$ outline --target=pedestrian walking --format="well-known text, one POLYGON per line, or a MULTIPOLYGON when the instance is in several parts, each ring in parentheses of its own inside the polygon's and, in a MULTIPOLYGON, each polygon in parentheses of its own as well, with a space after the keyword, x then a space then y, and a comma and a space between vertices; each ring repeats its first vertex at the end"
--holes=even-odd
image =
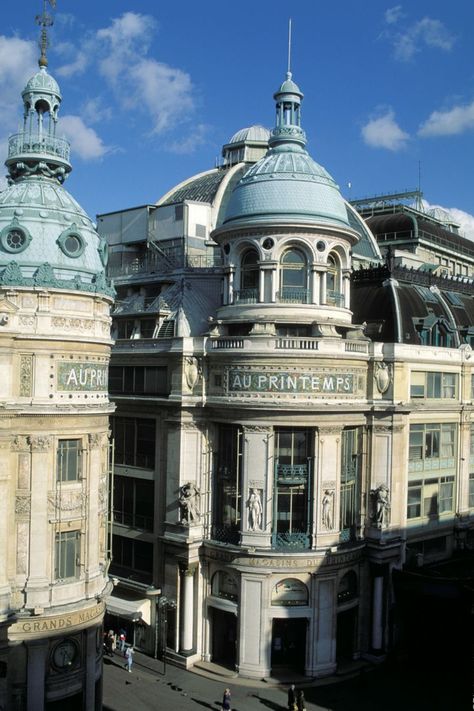
POLYGON ((121 653, 124 654, 125 650, 126 638, 126 633, 124 629, 122 627, 119 632, 119 648, 121 653))
POLYGON ((226 688, 224 692, 222 704, 222 711, 231 711, 231 693, 229 688, 226 688))
POLYGON ((306 711, 305 698, 303 690, 299 690, 297 691, 296 700, 296 706, 298 711, 306 711))
POLYGON ((296 703, 296 692, 295 685, 291 684, 290 688, 288 690, 288 707, 289 711, 296 711, 297 708, 296 703))
POLYGON ((125 654, 126 662, 123 667, 128 667, 128 672, 130 672, 131 674, 133 662, 133 657, 134 651, 132 646, 126 648, 125 654))

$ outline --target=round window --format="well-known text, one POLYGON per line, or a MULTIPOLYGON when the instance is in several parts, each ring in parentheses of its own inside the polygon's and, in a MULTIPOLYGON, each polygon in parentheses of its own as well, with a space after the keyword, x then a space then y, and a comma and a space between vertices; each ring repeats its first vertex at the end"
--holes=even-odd
POLYGON ((274 240, 270 238, 268 238, 263 241, 262 245, 265 250, 270 250, 274 245, 274 240))
POLYGON ((72 227, 64 231, 57 240, 58 245, 66 256, 72 258, 80 257, 84 252, 86 245, 84 238, 75 230, 74 224, 72 227))
POLYGON ((74 234, 70 234, 64 241, 64 246, 67 252, 68 252, 72 255, 74 255, 80 251, 82 246, 81 240, 78 236, 74 234))
POLYGON ((322 252, 325 251, 326 247, 326 243, 324 241, 320 240, 321 241, 318 241, 316 246, 318 251, 322 252))
POLYGON ((20 253, 28 246, 31 240, 31 237, 27 229, 20 227, 16 224, 16 219, 14 219, 13 223, 1 230, 0 235, 0 243, 2 248, 9 253, 20 253))
POLYGON ((13 229, 7 233, 5 240, 7 245, 13 251, 19 251, 25 246, 26 242, 26 236, 21 230, 17 229, 13 229))

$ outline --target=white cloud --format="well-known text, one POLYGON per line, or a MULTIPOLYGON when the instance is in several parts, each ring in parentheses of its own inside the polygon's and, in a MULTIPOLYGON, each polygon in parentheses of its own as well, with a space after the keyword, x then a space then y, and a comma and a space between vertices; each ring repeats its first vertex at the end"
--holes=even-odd
POLYGON ((448 110, 442 111, 434 111, 423 124, 419 128, 418 135, 423 137, 460 134, 466 131, 474 129, 474 100, 471 103, 463 106, 456 106, 448 110))
POLYGON ((99 123, 105 121, 109 121, 113 115, 113 109, 108 105, 104 105, 103 97, 93 97, 95 98, 90 98, 85 101, 81 109, 81 115, 86 123, 99 123))
POLYGON ((402 5, 398 5, 393 7, 386 10, 385 15, 385 20, 387 24, 394 24, 405 16, 402 10, 402 5))
POLYGON ((59 69, 57 73, 67 76, 83 72, 90 61, 97 64, 99 73, 105 81, 106 86, 113 91, 118 111, 126 110, 149 115, 152 133, 159 134, 175 128, 188 120, 195 107, 194 88, 190 75, 182 70, 159 61, 149 55, 150 44, 157 26, 156 20, 151 16, 127 11, 121 16, 112 20, 109 26, 101 29, 84 39, 82 46, 73 52, 69 46, 60 47, 63 54, 71 56, 71 60, 59 69))
POLYGON ((36 43, 23 40, 17 37, 7 37, 0 34, 0 95, 2 99, 0 103, 0 131, 8 133, 16 126, 20 113, 20 94, 27 81, 38 69, 37 61, 38 57, 38 49, 36 43))
POLYGON ((425 200, 423 200, 423 207, 426 212, 439 209, 448 213, 449 217, 457 224, 460 226, 460 233, 465 237, 474 241, 474 216, 458 208, 449 208, 434 204, 430 204, 425 200))
POLYGON ((428 47, 440 49, 444 51, 450 51, 455 42, 455 38, 439 20, 425 17, 407 28, 405 32, 396 34, 392 38, 394 49, 395 58, 401 61, 408 61, 412 59, 415 54, 421 51, 424 47, 428 47))
POLYGON ((205 143, 207 139, 207 136, 210 130, 210 126, 203 124, 199 124, 190 135, 187 136, 182 139, 176 140, 167 145, 167 151, 178 154, 189 154, 194 152, 197 148, 205 143))
POLYGON ((105 146, 102 140, 93 129, 85 125, 81 117, 72 115, 67 115, 62 117, 59 125, 68 140, 70 141, 72 150, 82 159, 87 160, 100 158, 111 150, 109 147, 105 146))
POLYGON ((384 113, 378 117, 370 120, 363 126, 361 131, 364 142, 368 145, 375 148, 384 148, 393 151, 397 151, 404 148, 410 136, 400 128, 395 120, 393 109, 386 109, 384 113))

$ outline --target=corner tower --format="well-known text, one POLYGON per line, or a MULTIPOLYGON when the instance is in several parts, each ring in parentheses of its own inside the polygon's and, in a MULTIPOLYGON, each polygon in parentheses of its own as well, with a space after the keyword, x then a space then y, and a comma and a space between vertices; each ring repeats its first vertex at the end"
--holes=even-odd
POLYGON ((303 95, 289 71, 285 80, 274 95, 276 106, 276 123, 270 137, 268 152, 244 174, 233 191, 223 224, 211 235, 223 248, 227 277, 224 292, 225 303, 218 313, 218 319, 227 324, 249 323, 254 331, 274 332, 281 325, 306 325, 309 335, 332 335, 338 337, 351 331, 351 313, 349 309, 349 282, 351 249, 360 238, 349 223, 346 206, 336 183, 326 170, 312 159, 306 149, 306 137, 301 125, 301 103, 303 95))
POLYGON ((108 417, 112 410, 107 393, 107 374, 111 344, 109 313, 114 294, 103 275, 108 253, 89 217, 62 185, 71 169, 68 141, 58 135, 58 110, 62 99, 58 84, 47 71, 46 28, 52 21, 43 11, 40 68, 28 82, 22 94, 24 109, 22 130, 8 140, 9 187, 0 193, 0 483, 0 659, 6 674, 0 674, 0 707, 44 711, 62 702, 75 709, 101 709, 103 595, 107 594, 109 550, 107 505, 109 468, 108 417))

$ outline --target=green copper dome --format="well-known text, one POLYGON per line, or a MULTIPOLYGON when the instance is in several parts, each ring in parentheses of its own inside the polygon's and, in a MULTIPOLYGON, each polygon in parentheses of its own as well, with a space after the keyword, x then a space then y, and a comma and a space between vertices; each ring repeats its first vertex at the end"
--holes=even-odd
POLYGON ((224 224, 235 224, 290 221, 303 222, 311 221, 343 227, 349 226, 345 204, 336 183, 326 170, 312 159, 305 148, 306 138, 300 122, 300 106, 303 95, 288 73, 286 79, 274 96, 276 103, 276 125, 271 134, 269 142, 270 148, 265 156, 248 170, 234 188, 226 213, 224 224))
POLYGON ((61 97, 59 86, 46 70, 46 57, 42 55, 40 69, 28 82, 22 94, 24 107, 22 130, 9 138, 6 165, 9 171, 9 187, 0 193, 0 286, 31 287, 71 289, 113 295, 113 289, 107 284, 104 272, 107 260, 107 247, 96 231, 92 221, 62 185, 71 169, 69 158, 69 142, 57 135, 58 113, 61 97))

